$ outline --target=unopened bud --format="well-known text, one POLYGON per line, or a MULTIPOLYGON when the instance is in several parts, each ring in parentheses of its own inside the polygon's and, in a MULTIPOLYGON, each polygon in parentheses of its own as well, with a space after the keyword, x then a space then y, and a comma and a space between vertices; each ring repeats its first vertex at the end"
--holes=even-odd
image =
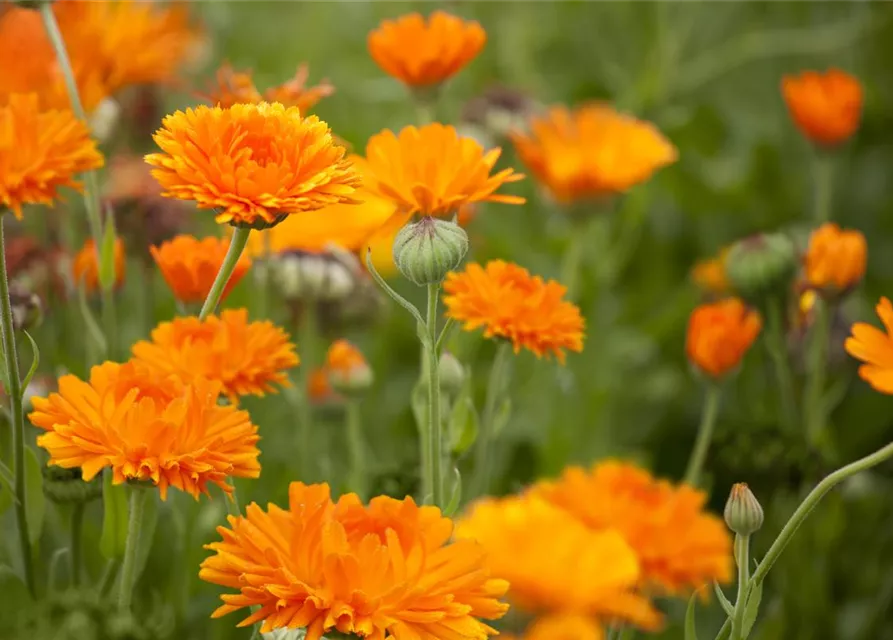
POLYGON ((425 217, 418 221, 406 225, 396 236, 393 248, 394 261, 402 275, 419 286, 442 282, 447 273, 460 265, 468 249, 468 237, 465 231, 456 223, 431 217, 425 217))
POLYGON ((332 344, 327 354, 325 368, 328 373, 328 380, 333 390, 345 396, 359 395, 371 387, 374 381, 374 373, 359 350, 346 340, 338 340, 332 344))
POLYGON ((797 268, 797 257, 795 245, 789 236, 783 233, 772 233, 755 235, 740 241, 731 247, 725 261, 727 276, 737 294, 749 302, 758 304, 773 295, 787 295, 797 268))
POLYGON ((439 358, 438 371, 441 390, 451 395, 459 394, 464 384, 466 377, 466 373, 464 367, 452 353, 444 351, 439 358))
POLYGON ((272 262, 272 272, 274 280, 284 298, 291 301, 310 300, 325 302, 343 299, 354 290, 359 269, 359 264, 351 254, 347 256, 325 252, 292 251, 280 255, 272 262), (347 263, 351 260, 356 263, 356 270, 352 264, 347 263))
POLYGON ((102 496, 102 485, 100 475, 86 483, 83 479, 79 468, 67 469, 53 465, 43 468, 43 492, 53 502, 59 504, 70 503, 77 503, 84 504, 102 496))
POLYGON ((764 520, 764 515, 762 507, 746 483, 738 483, 733 486, 724 511, 724 516, 727 526, 738 535, 748 536, 760 529, 764 520))

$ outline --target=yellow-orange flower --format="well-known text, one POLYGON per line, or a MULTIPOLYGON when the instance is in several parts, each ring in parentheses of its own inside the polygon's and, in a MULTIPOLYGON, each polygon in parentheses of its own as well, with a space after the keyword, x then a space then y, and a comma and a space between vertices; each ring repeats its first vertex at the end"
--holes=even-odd
POLYGON ((425 87, 439 84, 456 74, 480 53, 486 43, 486 33, 478 22, 466 21, 441 11, 434 11, 427 20, 417 12, 397 19, 383 21, 378 28, 369 34, 368 45, 371 56, 384 72, 412 87, 425 87))
POLYGON ((70 187, 80 190, 82 185, 74 179, 77 173, 91 170, 102 166, 103 158, 90 138, 86 125, 76 119, 70 111, 40 111, 37 95, 12 95, 8 105, 0 107, 0 211, 8 209, 21 219, 23 204, 52 204, 60 187, 70 187))
MULTIPOLYGON (((207 296, 223 262, 230 244, 228 239, 213 237, 207 237, 200 240, 190 235, 180 235, 156 247, 150 247, 150 251, 164 278, 178 300, 185 303, 203 302, 207 296)), ((223 292, 223 299, 249 270, 252 260, 243 254, 236 264, 223 292)))
POLYGON ((297 107, 303 112, 309 111, 323 98, 334 93, 334 87, 325 80, 315 86, 306 86, 309 75, 307 64, 301 65, 292 79, 280 85, 271 87, 263 94, 257 89, 250 72, 236 71, 228 64, 224 64, 218 71, 216 77, 217 83, 205 96, 212 104, 227 108, 239 103, 279 102, 288 107, 297 107))
POLYGON ((856 230, 845 230, 833 223, 827 223, 812 232, 804 261, 805 275, 808 283, 811 287, 833 293, 839 293, 856 285, 864 277, 867 261, 867 243, 863 234, 856 230))
POLYGON ((583 351, 584 321, 577 306, 563 298, 567 288, 554 281, 544 281, 540 276, 531 276, 527 270, 515 264, 497 260, 489 262, 484 268, 474 263, 468 264, 464 272, 448 274, 444 284, 446 315, 462 323, 465 330, 472 331, 483 326, 485 338, 495 337, 510 340, 516 353, 523 347, 531 351, 539 357, 553 355, 561 362, 565 361, 565 349, 577 352, 583 351))
POLYGON ((888 298, 882 297, 876 307, 876 311, 884 326, 884 332, 868 324, 860 322, 853 324, 851 331, 852 335, 845 340, 845 349, 850 355, 864 363, 859 369, 859 375, 876 390, 886 394, 893 394, 893 305, 888 298))
POLYGON ((522 640, 603 640, 604 636, 603 630, 596 620, 589 616, 577 614, 564 613, 548 615, 537 619, 528 626, 522 640))
POLYGON ((358 163, 363 175, 364 186, 375 194, 396 203, 401 226, 414 214, 445 217, 456 214, 462 206, 483 201, 522 204, 526 201, 520 197, 495 193, 503 184, 520 180, 524 177, 509 168, 490 174, 501 152, 498 148, 485 152, 479 143, 472 138, 459 136, 454 127, 435 123, 418 128, 411 126, 405 127, 398 135, 386 130, 370 138, 367 144, 365 161, 358 163))
POLYGON ((782 81, 782 92, 794 122, 804 135, 817 144, 829 146, 838 144, 849 138, 858 128, 861 116, 863 98, 861 85, 856 78, 840 70, 831 68, 825 73, 806 71, 797 76, 785 76, 782 81))
POLYGON ((642 587, 659 589, 672 593, 699 588, 709 581, 728 582, 732 574, 732 545, 729 533, 721 519, 703 511, 707 494, 687 485, 675 486, 666 481, 655 479, 647 472, 630 464, 609 461, 594 465, 590 471, 577 467, 567 468, 559 480, 538 483, 533 489, 534 494, 565 510, 591 529, 597 531, 617 530, 637 554, 642 569, 641 581, 642 587))
POLYGON ((692 312, 689 319, 686 342, 686 354, 691 363, 704 373, 714 378, 718 378, 737 368, 744 356, 755 340, 761 330, 761 320, 758 313, 750 309, 738 298, 730 298, 718 302, 701 305, 692 312))
POLYGON ((479 620, 501 618, 508 606, 498 601, 508 587, 504 581, 490 578, 484 551, 472 541, 448 542, 453 525, 436 507, 418 506, 409 498, 400 501, 387 497, 376 497, 365 507, 355 494, 347 494, 333 504, 327 484, 307 486, 296 481, 289 486, 289 506, 287 510, 271 504, 266 512, 255 503, 248 506, 245 517, 229 517, 229 528, 218 527, 222 540, 206 546, 217 553, 201 563, 201 579, 239 591, 221 596, 224 604, 214 612, 213 618, 254 605, 260 607, 238 624, 244 627, 263 620, 262 633, 281 628, 306 628, 306 640, 317 640, 330 629, 374 640, 410 640, 441 638, 456 640, 483 640, 497 632, 479 620))
MULTIPOLYGON (((72 274, 76 285, 83 284, 85 291, 90 292, 98 290, 100 286, 97 253, 94 241, 88 238, 80 251, 75 255, 72 265, 72 274)), ((121 238, 116 237, 114 247, 115 286, 119 286, 124 283, 126 267, 125 249, 121 238)))
POLYGON ((152 341, 139 341, 132 348, 134 357, 161 371, 176 374, 187 382, 201 378, 222 382, 224 394, 234 403, 243 395, 264 395, 277 389, 273 385, 288 385, 286 370, 298 365, 299 361, 293 344, 288 341, 288 334, 268 321, 249 322, 246 309, 223 310, 219 316, 213 314, 203 321, 195 317, 183 317, 159 324, 151 333, 152 341))
POLYGON ((164 117, 162 128, 153 137, 163 152, 147 155, 145 160, 155 168, 152 173, 164 188, 164 195, 183 200, 194 200, 199 208, 217 210, 216 221, 252 226, 274 224, 287 214, 320 209, 331 204, 357 202, 351 197, 360 179, 344 157, 345 149, 334 144, 328 125, 314 116, 303 118, 296 107, 287 108, 280 104, 255 104, 238 104, 228 108, 201 106, 164 117))
POLYGON ((66 468, 80 467, 85 480, 90 480, 104 468, 111 467, 115 485, 130 480, 148 481, 158 486, 162 499, 166 498, 168 488, 173 487, 197 497, 201 493, 208 493, 208 484, 216 484, 229 494, 234 489, 226 482, 229 477, 258 477, 260 472, 257 427, 252 424, 247 413, 232 406, 218 406, 220 384, 201 380, 185 385, 177 377, 158 372, 140 363, 106 363, 92 368, 89 383, 69 374, 59 379, 59 392, 31 399, 35 411, 28 416, 34 425, 46 431, 36 442, 50 453, 50 463, 66 468))
POLYGON ((498 499, 486 498, 473 504, 468 514, 456 523, 456 536, 461 539, 474 539, 486 549, 493 574, 507 580, 510 585, 508 596, 513 603, 530 613, 555 612, 593 616, 603 619, 618 619, 649 629, 660 627, 661 617, 646 598, 636 592, 640 577, 640 566, 634 551, 616 530, 593 531, 564 510, 531 494, 498 499), (543 549, 543 536, 547 531, 549 540, 548 549, 543 549))
POLYGON ((700 261, 692 268, 691 277, 695 285, 706 294, 717 296, 727 295, 730 291, 731 287, 726 270, 725 260, 728 253, 728 248, 723 248, 716 257, 700 261))
POLYGON ((334 397, 334 392, 329 381, 329 376, 327 370, 323 367, 316 367, 310 374, 307 381, 307 392, 311 400, 315 403, 324 403, 330 400, 334 397))
POLYGON ((554 107, 544 115, 531 119, 529 133, 515 132, 511 136, 518 154, 523 162, 558 201, 566 203, 622 192, 649 179, 655 171, 676 161, 678 156, 676 148, 654 125, 617 112, 606 104, 587 104, 572 110, 562 107, 554 107))

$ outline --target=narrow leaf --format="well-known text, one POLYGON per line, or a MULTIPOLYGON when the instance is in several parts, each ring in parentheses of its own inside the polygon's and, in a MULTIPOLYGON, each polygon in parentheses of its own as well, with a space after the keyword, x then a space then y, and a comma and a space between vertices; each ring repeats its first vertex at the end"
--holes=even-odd
POLYGON ((755 623, 758 616, 761 601, 763 586, 763 582, 761 581, 755 583, 751 583, 743 619, 743 639, 748 637, 755 623))
POLYGON ((43 480, 41 464, 38 459, 36 454, 31 448, 25 448, 25 477, 26 517, 29 528, 29 537, 32 545, 36 544, 41 535, 46 509, 46 499, 42 489, 43 480))
MULTIPOLYGON (((134 582, 135 584, 144 570, 148 560, 153 541, 158 519, 158 498, 155 491, 152 491, 152 495, 146 497, 146 501, 136 558, 135 569, 134 582)), ((138 488, 134 490, 150 491, 148 489, 142 488, 138 488)))
POLYGON ((470 391, 463 390, 455 404, 450 419, 450 443, 452 453, 458 456, 466 452, 476 441, 479 431, 479 421, 476 409, 470 396, 470 391))
POLYGON ((696 604, 698 597, 698 593, 696 592, 691 595, 687 608, 685 619, 684 636, 684 640, 697 640, 696 626, 695 621, 696 604))
POLYGON ((105 337, 90 308, 86 296, 85 288, 82 283, 77 283, 78 302, 78 306, 90 336, 98 346, 102 354, 107 353, 107 345, 105 337))
POLYGON ((60 567, 63 559, 67 557, 69 553, 69 549, 65 547, 56 550, 51 557, 48 574, 49 574, 49 588, 51 592, 59 592, 64 591, 65 585, 61 584, 59 579, 60 567))
POLYGON ((0 591, 3 595, 3 606, 5 612, 22 612, 33 602, 26 586, 18 574, 11 567, 4 565, 0 565, 0 591))
POLYGON ((427 400, 427 390, 424 382, 419 381, 413 389, 411 397, 411 405, 413 413, 420 435, 424 433, 426 428, 428 407, 427 400))
POLYGON ((462 479, 458 468, 454 467, 453 470, 453 481, 450 499, 443 512, 444 516, 449 517, 456 513, 461 502, 462 490, 462 479))
POLYGON ((715 593, 722 607, 728 616, 732 617, 734 613, 734 605, 730 602, 722 591, 718 583, 714 582, 713 584, 715 593))
MULTIPOLYGON (((13 481, 11 477, 6 477, 5 473, 9 473, 7 469, 5 472, 0 471, 0 516, 14 503, 13 492, 13 481)), ((4 463, 0 462, 0 466, 4 463)))
POLYGON ((104 229, 100 254, 99 280, 101 287, 105 291, 109 291, 114 285, 116 277, 115 268, 115 247, 116 233, 113 215, 106 215, 104 222, 104 229))
POLYGON ((497 437, 505 426, 507 425, 511 416, 512 406, 510 398, 505 398, 499 406, 493 418, 492 431, 492 437, 497 437))
POLYGON ((103 479, 103 522, 100 543, 100 549, 104 557, 110 559, 122 557, 125 550, 128 522, 127 524, 128 514, 127 495, 124 486, 113 486, 111 473, 105 473, 103 479))
POLYGON ((23 400, 32 379, 38 368, 40 361, 40 351, 33 337, 25 330, 23 330, 24 335, 26 336, 31 346, 33 355, 32 363, 27 374, 22 382, 21 388, 23 400))

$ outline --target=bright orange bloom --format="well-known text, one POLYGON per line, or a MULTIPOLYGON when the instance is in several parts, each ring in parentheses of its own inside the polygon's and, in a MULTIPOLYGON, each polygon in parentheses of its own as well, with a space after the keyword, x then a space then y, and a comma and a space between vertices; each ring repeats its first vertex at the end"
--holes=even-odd
POLYGON ((504 184, 520 180, 524 177, 509 168, 489 175, 502 151, 498 148, 485 152, 479 143, 472 138, 459 136, 454 127, 435 123, 419 128, 407 126, 398 134, 386 130, 370 138, 367 145, 365 162, 359 164, 363 174, 364 186, 375 194, 394 202, 398 209, 398 226, 402 226, 414 214, 445 217, 456 214, 462 206, 477 202, 488 201, 510 204, 524 204, 524 198, 494 193, 504 184))
POLYGON ((884 332, 866 323, 856 323, 851 327, 852 335, 845 340, 845 349, 850 355, 864 363, 859 369, 859 375, 876 390, 886 394, 893 394, 893 305, 888 298, 882 297, 876 307, 876 311, 884 326, 884 332))
POLYGON ((606 104, 587 104, 572 110, 562 107, 553 107, 546 115, 532 118, 529 133, 516 132, 511 136, 518 154, 523 162, 558 201, 565 203, 622 192, 649 179, 655 171, 676 161, 678 156, 677 149, 654 125, 617 112, 606 104))
POLYGON ((490 578, 484 551, 471 541, 449 542, 453 524, 436 507, 416 505, 411 498, 400 500, 377 496, 365 507, 355 494, 346 494, 333 504, 328 484, 308 486, 294 481, 289 488, 289 508, 285 510, 271 504, 266 511, 253 502, 246 510, 246 517, 228 517, 230 528, 218 527, 223 540, 206 546, 217 553, 203 561, 199 575, 203 580, 239 591, 221 596, 224 604, 213 613, 214 618, 254 605, 260 608, 239 623, 240 628, 263 620, 262 633, 281 628, 306 628, 306 640, 317 640, 330 629, 374 640, 410 640, 442 638, 453 640, 483 640, 497 632, 477 619, 499 619, 508 607, 497 600, 509 586, 503 581, 490 578))
POLYGON ((411 87, 425 87, 439 84, 456 74, 480 53, 486 43, 486 33, 478 22, 466 21, 441 11, 434 11, 427 20, 416 12, 397 19, 383 21, 380 26, 369 34, 368 45, 371 56, 383 71, 411 87))
MULTIPOLYGON (((88 238, 80 251, 75 255, 72 265, 72 274, 76 285, 82 283, 86 292, 92 292, 98 290, 100 286, 97 253, 94 241, 88 238)), ((125 278, 126 262, 124 245, 120 237, 116 237, 114 247, 115 285, 119 286, 123 284, 125 278)))
POLYGON ((318 367, 311 372, 308 378, 307 385, 307 391, 311 400, 315 403, 325 403, 333 398, 334 392, 330 384, 327 370, 323 367, 318 367))
POLYGON ((83 187, 75 179, 76 174, 103 166, 103 158, 90 138, 87 126, 76 119, 70 111, 40 111, 37 97, 33 94, 11 96, 8 106, 0 106, 0 211, 8 209, 21 219, 23 204, 52 204, 60 187, 71 187, 79 190, 83 187))
MULTIPOLYGON (((150 251, 164 278, 178 300, 185 303, 203 302, 211 288, 228 250, 230 243, 228 239, 213 237, 207 237, 200 240, 190 235, 180 235, 156 247, 150 247, 150 251)), ((223 299, 248 271, 251 265, 251 259, 243 254, 236 264, 231 276, 223 292, 223 299)))
POLYGON ((513 603, 530 613, 553 612, 591 616, 610 620, 617 619, 653 630, 661 625, 661 617, 646 598, 636 592, 640 577, 640 565, 632 548, 615 530, 593 531, 567 512, 535 496, 523 494, 500 499, 486 498, 473 504, 468 514, 456 523, 456 536, 461 539, 474 539, 486 549, 494 575, 506 579, 510 585, 508 596, 513 603), (541 540, 547 531, 550 543, 544 548, 541 540))
POLYGON ((106 467, 112 468, 115 485, 130 480, 150 482, 158 486, 163 500, 169 488, 173 487, 197 497, 201 493, 208 493, 208 483, 215 484, 231 495, 233 488, 226 482, 229 477, 258 477, 260 472, 257 427, 252 424, 247 413, 232 406, 218 406, 219 384, 198 379, 187 387, 177 377, 158 372, 140 363, 106 363, 92 368, 89 383, 67 374, 59 379, 59 391, 46 398, 31 398, 34 410, 28 417, 34 425, 47 431, 36 440, 51 456, 49 463, 66 468, 80 467, 85 480, 90 480, 106 467))
POLYGON ((448 274, 444 284, 446 315, 464 324, 463 329, 472 331, 483 326, 485 338, 497 337, 512 340, 516 354, 523 347, 531 351, 539 357, 553 355, 563 364, 565 360, 565 348, 579 353, 583 349, 584 321, 577 306, 563 298, 567 288, 554 281, 544 281, 540 276, 531 276, 527 270, 517 265, 497 260, 489 262, 484 268, 474 263, 468 264, 464 272, 448 274))
POLYGON ((761 319, 757 312, 747 308, 741 300, 736 298, 729 298, 718 302, 701 305, 692 312, 689 319, 686 343, 686 353, 691 363, 704 373, 715 378, 721 377, 737 367, 755 340, 761 329, 761 319))
POLYGON ((844 230, 834 223, 827 223, 812 232, 804 262, 806 279, 811 287, 836 293, 844 291, 856 285, 864 277, 867 261, 867 243, 863 234, 856 230, 844 230))
POLYGON ((856 78, 842 71, 832 68, 823 74, 815 71, 806 71, 797 76, 785 76, 782 81, 782 92, 794 122, 804 135, 817 144, 829 146, 838 144, 849 138, 858 128, 861 116, 863 98, 861 85, 856 78))
POLYGON ((728 248, 723 248, 716 257, 711 258, 698 262, 692 270, 691 277, 696 286, 702 291, 707 294, 720 296, 727 295, 731 289, 731 285, 727 276, 725 260, 728 253, 728 248))
POLYGON ((334 93, 334 87, 325 80, 318 85, 309 87, 305 86, 309 76, 307 64, 300 65, 294 77, 281 85, 270 88, 262 95, 255 85, 250 72, 235 71, 229 64, 224 64, 217 72, 217 84, 204 97, 214 105, 227 108, 239 103, 279 102, 288 107, 298 107, 302 113, 310 110, 323 98, 334 93))
POLYGON ((203 378, 222 382, 224 392, 234 404, 240 395, 263 395, 267 392, 275 392, 275 384, 288 385, 286 370, 298 365, 299 361, 294 345, 288 341, 288 334, 268 321, 248 322, 247 309, 223 310, 219 316, 213 314, 203 321, 195 317, 183 317, 159 324, 151 333, 152 342, 138 341, 132 348, 134 357, 161 371, 176 374, 186 381, 203 378))
POLYGON ((666 481, 654 479, 648 472, 633 465, 614 461, 607 461, 593 466, 589 471, 576 467, 567 468, 559 480, 538 483, 533 489, 534 493, 566 511, 595 531, 618 531, 635 552, 642 567, 641 584, 647 588, 658 588, 669 593, 698 588, 709 581, 728 582, 732 575, 732 541, 722 519, 704 512, 706 494, 688 485, 675 486, 666 481))
POLYGON ((596 620, 586 615, 564 613, 549 615, 536 619, 525 631, 523 640, 603 640, 604 636, 603 630, 596 620))
POLYGON ((288 214, 319 209, 332 204, 357 202, 351 197, 360 178, 344 158, 345 149, 334 144, 328 125, 314 116, 303 118, 297 108, 287 108, 280 104, 255 104, 238 104, 226 109, 203 106, 166 116, 154 139, 164 152, 147 155, 145 160, 155 168, 152 173, 164 188, 164 195, 183 200, 194 200, 199 208, 217 210, 216 222, 253 226, 273 225, 288 214))

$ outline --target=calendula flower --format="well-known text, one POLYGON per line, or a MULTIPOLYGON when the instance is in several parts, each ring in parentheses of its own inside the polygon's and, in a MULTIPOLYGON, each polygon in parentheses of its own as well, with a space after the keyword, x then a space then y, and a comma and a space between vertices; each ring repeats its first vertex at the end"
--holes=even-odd
POLYGON ((258 477, 260 472, 257 427, 252 424, 246 412, 217 404, 221 384, 198 379, 185 386, 180 379, 135 362, 120 364, 107 362, 92 368, 89 383, 67 374, 59 379, 59 391, 48 396, 31 398, 34 410, 28 417, 34 425, 46 431, 36 442, 50 453, 49 464, 67 468, 80 467, 85 481, 89 481, 106 467, 111 468, 115 485, 130 480, 150 482, 159 488, 162 499, 166 499, 168 488, 173 487, 197 497, 201 493, 208 493, 208 484, 215 484, 231 495, 233 488, 227 481, 230 477, 258 477))
POLYGON ((660 626, 661 617, 648 600, 636 591, 640 577, 640 566, 634 551, 617 531, 593 531, 565 511, 535 496, 525 494, 498 499, 486 498, 473 504, 468 513, 457 522, 456 538, 475 540, 486 549, 493 574, 507 580, 510 585, 508 596, 513 603, 528 612, 558 612, 627 622, 652 630, 660 626), (542 547, 543 532, 548 532, 550 542, 547 550, 542 547))
POLYGON ((165 196, 185 200, 194 200, 199 208, 217 210, 216 222, 258 227, 275 224, 288 214, 319 209, 332 204, 357 202, 351 197, 360 179, 344 157, 344 149, 334 143, 328 125, 314 116, 303 118, 297 108, 275 104, 255 104, 239 104, 226 108, 201 106, 167 116, 154 138, 163 152, 147 155, 145 160, 155 168, 153 174, 163 187, 165 196))
POLYGON ((22 218, 22 206, 26 204, 50 204, 56 199, 59 187, 83 188, 75 178, 76 174, 103 166, 103 158, 90 138, 86 125, 76 119, 70 111, 40 111, 37 95, 13 95, 6 106, 0 106, 0 213, 4 209, 11 210, 17 218, 22 218))
POLYGON ((222 540, 206 546, 216 554, 203 561, 199 575, 203 580, 238 591, 221 596, 224 604, 213 613, 214 618, 248 607, 259 607, 239 624, 240 628, 262 621, 262 634, 281 628, 306 628, 306 640, 317 640, 330 630, 376 640, 392 637, 398 640, 448 637, 452 640, 482 640, 497 632, 479 620, 501 618, 508 606, 498 601, 509 586, 502 580, 490 578, 485 554, 478 544, 468 541, 449 542, 453 524, 436 507, 416 505, 411 498, 400 500, 377 496, 365 507, 355 494, 347 494, 333 504, 327 484, 307 486, 296 481, 290 485, 288 510, 271 504, 266 511, 256 504, 248 505, 245 517, 229 517, 229 528, 218 527, 222 540))
POLYGON ((435 123, 418 128, 408 125, 398 135, 386 130, 372 137, 367 144, 365 162, 359 163, 363 176, 364 186, 374 194, 394 202, 398 208, 399 227, 413 215, 445 217, 455 215, 462 206, 478 202, 489 201, 510 204, 522 204, 526 201, 520 197, 495 193, 503 184, 518 181, 524 177, 509 168, 490 174, 501 152, 498 148, 485 152, 479 143, 471 138, 459 136, 454 127, 435 123))
POLYGON ((216 77, 217 84, 203 95, 211 104, 226 108, 241 103, 278 102, 288 107, 297 107, 304 113, 313 108, 321 99, 334 93, 334 87, 326 81, 322 81, 319 85, 306 87, 309 71, 306 64, 300 65, 294 77, 281 85, 271 87, 262 94, 255 85, 250 72, 236 71, 228 64, 224 64, 218 71, 216 77))
POLYGON ((444 283, 446 315, 462 323, 465 330, 472 331, 482 327, 486 338, 496 337, 511 340, 516 354, 523 347, 540 357, 554 355, 562 364, 565 360, 565 349, 577 352, 583 351, 584 321, 577 306, 563 298, 567 288, 554 281, 544 281, 540 276, 531 276, 527 270, 515 264, 498 260, 489 262, 484 268, 474 263, 467 265, 464 272, 448 274, 444 283))
POLYGON ((243 395, 263 395, 276 390, 275 385, 288 385, 286 370, 298 365, 299 359, 287 333, 268 321, 248 322, 247 309, 224 310, 220 315, 212 315, 204 320, 193 317, 183 317, 159 324, 151 333, 151 341, 138 341, 132 348, 134 357, 160 371, 175 374, 187 381, 203 378, 221 382, 223 391, 234 404, 243 395))
POLYGON ((428 87, 440 84, 457 73, 479 54, 486 42, 486 33, 478 22, 466 21, 441 11, 435 11, 427 20, 417 12, 394 20, 384 20, 378 28, 369 34, 368 45, 371 56, 383 71, 411 87, 428 87))
POLYGON ((654 125, 617 112, 606 104, 587 104, 572 110, 562 107, 553 107, 544 115, 531 119, 528 133, 516 132, 511 136, 518 154, 522 161, 558 201, 565 203, 619 193, 647 180, 659 169, 675 162, 678 156, 676 148, 654 125))
POLYGON ((686 343, 686 353, 691 363, 708 376, 718 378, 737 368, 744 356, 755 340, 761 329, 761 319, 757 312, 748 308, 740 299, 730 298, 718 302, 701 305, 692 312, 689 319, 686 343))
POLYGON ((307 381, 307 392, 312 402, 319 404, 324 403, 334 398, 334 392, 329 381, 329 376, 325 367, 316 367, 310 374, 307 381))
POLYGON ((811 287, 837 295, 855 286, 864 277, 867 261, 867 243, 863 234, 856 230, 845 230, 833 223, 827 223, 812 232, 804 261, 806 280, 811 287))
POLYGON ((547 615, 536 619, 532 624, 528 626, 523 636, 523 640, 601 640, 605 637, 601 626, 592 617, 578 614, 562 613, 547 615))
MULTIPOLYGON (((95 244, 92 239, 88 239, 80 251, 76 254, 72 263, 72 275, 76 285, 82 284, 88 293, 100 289, 98 257, 95 244)), ((116 237, 114 245, 113 256, 115 272, 115 285, 119 286, 123 284, 125 278, 126 264, 125 250, 122 240, 116 237)))
POLYGON ((887 394, 893 394, 893 305, 888 298, 882 297, 876 307, 876 311, 884 327, 882 331, 869 324, 860 322, 853 324, 851 331, 852 335, 846 339, 844 347, 850 355, 863 362, 859 369, 859 375, 877 391, 887 394))
POLYGON ((700 261, 694 266, 691 272, 691 278, 695 285, 704 293, 715 296, 724 296, 730 292, 731 286, 726 271, 725 259, 728 253, 728 248, 723 248, 716 257, 700 261))
MULTIPOLYGON (((190 235, 181 235, 156 247, 150 247, 150 251, 165 280, 177 299, 184 303, 199 303, 205 300, 210 290, 227 253, 230 243, 229 239, 213 237, 207 237, 200 240, 190 235)), ((236 264, 223 292, 223 299, 248 271, 252 260, 243 254, 236 264)))
POLYGON ((856 78, 840 70, 832 68, 825 73, 806 71, 797 76, 785 76, 782 81, 782 93, 795 124, 807 138, 820 145, 831 146, 841 143, 850 137, 858 128, 861 116, 863 98, 861 85, 856 78))
POLYGON ((322 98, 332 95, 334 91, 334 87, 324 79, 316 86, 306 86, 309 76, 309 70, 307 64, 302 64, 298 68, 294 76, 283 84, 268 88, 264 95, 266 100, 270 102, 279 102, 287 106, 299 108, 303 112, 309 112, 322 98))
POLYGON ((338 339, 329 348, 326 355, 325 366, 329 381, 335 390, 344 393, 364 391, 373 383, 373 372, 362 354, 355 346, 345 339, 338 339))
POLYGON ((633 465, 614 461, 607 461, 593 466, 589 471, 578 467, 567 468, 559 480, 538 483, 533 490, 534 494, 563 509, 594 531, 618 531, 637 555, 642 569, 640 582, 643 587, 654 588, 673 594, 697 588, 710 581, 728 582, 732 575, 732 542, 722 519, 703 511, 707 494, 687 485, 675 486, 666 481, 654 479, 648 472, 633 465))

